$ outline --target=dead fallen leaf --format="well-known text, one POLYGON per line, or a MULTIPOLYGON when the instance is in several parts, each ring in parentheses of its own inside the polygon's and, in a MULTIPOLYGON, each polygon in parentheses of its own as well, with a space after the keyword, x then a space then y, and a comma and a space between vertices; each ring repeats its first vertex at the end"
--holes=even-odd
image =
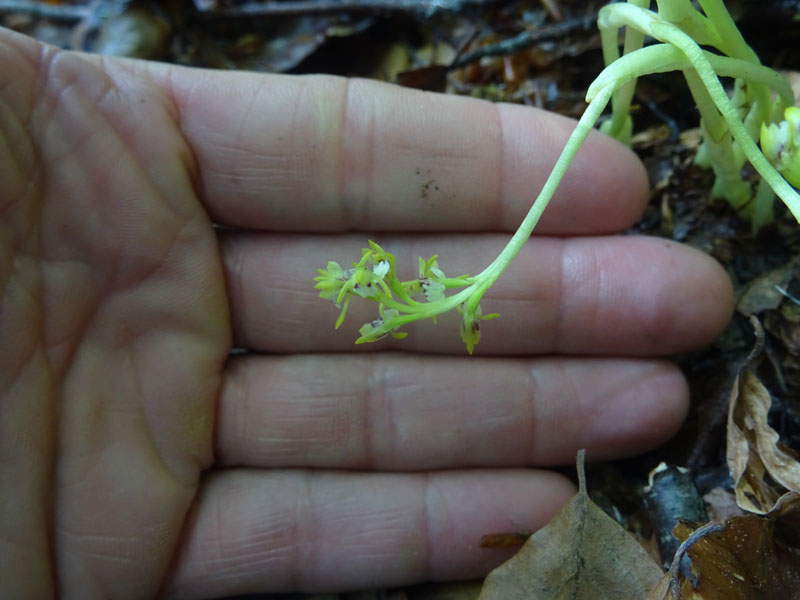
POLYGON ((676 527, 674 533, 683 542, 671 569, 650 595, 650 600, 781 600, 795 598, 800 587, 800 495, 792 493, 784 497, 772 512, 764 516, 750 515, 732 518, 722 525, 712 523, 696 528, 681 522, 676 527))
POLYGON ((753 372, 746 366, 735 380, 730 399, 727 433, 727 460, 734 482, 734 489, 738 505, 745 510, 759 514, 764 514, 772 510, 779 499, 788 491, 800 492, 800 466, 793 452, 779 443, 778 433, 768 424, 767 417, 771 404, 769 393, 753 372))
POLYGON ((444 91, 446 84, 448 67, 443 65, 434 65, 432 66, 424 67, 398 73, 396 77, 397 83, 405 87, 434 91, 444 91))
POLYGON ((168 21, 154 10, 136 4, 130 6, 123 12, 105 21, 100 29, 99 36, 92 49, 94 53, 116 56, 149 59, 160 59, 167 55, 171 32, 171 27, 168 21))
POLYGON ((534 534, 514 557, 490 573, 485 581, 479 600, 554 600, 558 599, 587 600, 633 600, 646 598, 647 593, 661 579, 663 571, 628 532, 599 508, 588 496, 583 475, 582 454, 578 466, 580 490, 548 525, 534 534))
POLYGON ((770 270, 760 275, 747 284, 740 294, 736 304, 736 310, 745 316, 758 314, 771 309, 776 309, 783 301, 785 297, 776 287, 786 288, 791 280, 797 267, 796 261, 792 260, 781 266, 770 270))

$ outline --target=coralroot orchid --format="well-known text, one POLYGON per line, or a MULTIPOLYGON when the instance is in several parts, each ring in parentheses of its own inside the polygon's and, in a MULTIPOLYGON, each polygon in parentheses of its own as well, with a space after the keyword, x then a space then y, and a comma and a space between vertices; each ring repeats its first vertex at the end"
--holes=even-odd
POLYGON ((723 197, 757 230, 773 218, 774 193, 778 195, 800 222, 800 195, 792 186, 800 186, 800 108, 795 107, 793 91, 784 77, 761 64, 753 50, 746 44, 722 0, 698 0, 699 11, 690 0, 656 0, 657 11, 649 10, 650 0, 630 0, 607 5, 600 10, 598 20, 606 66, 585 94, 588 105, 531 208, 510 241, 494 261, 476 276, 446 277, 438 265, 436 255, 427 261, 420 258, 418 279, 403 282, 397 279, 394 256, 372 241, 362 252, 362 259, 346 270, 331 260, 315 279, 322 298, 333 300, 342 309, 335 327, 341 326, 352 294, 378 302, 379 318, 363 326, 355 343, 372 342, 388 335, 405 337, 398 329, 411 322, 436 316, 454 309, 462 315, 461 336, 471 354, 480 337, 479 320, 495 318, 498 314, 482 315, 479 302, 529 238, 573 158, 610 101, 613 113, 600 129, 623 142, 629 142, 634 127, 629 111, 637 78, 650 74, 678 70, 682 72, 700 113, 703 142, 695 162, 712 169, 716 179, 711 195, 723 197), (747 161, 762 178, 753 192, 743 170, 747 161), (719 77, 734 78, 732 97, 727 94, 719 77), (625 28, 623 52, 620 56, 618 32, 625 28), (645 47, 646 36, 655 42, 645 47), (446 291, 462 288, 448 296, 446 291))

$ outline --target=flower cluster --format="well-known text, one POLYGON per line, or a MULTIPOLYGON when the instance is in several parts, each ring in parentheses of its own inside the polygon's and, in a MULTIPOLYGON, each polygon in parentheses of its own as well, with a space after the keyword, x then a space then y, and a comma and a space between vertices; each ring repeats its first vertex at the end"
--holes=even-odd
POLYGON ((346 269, 334 261, 329 261, 326 268, 318 270, 318 276, 314 278, 320 297, 334 302, 341 310, 334 327, 339 328, 344 321, 351 298, 355 295, 378 303, 378 317, 360 328, 357 343, 376 341, 390 335, 397 338, 405 337, 407 333, 399 331, 399 327, 416 320, 430 318, 435 322, 437 315, 455 308, 462 315, 461 336, 471 353, 480 336, 478 321, 499 316, 495 314, 483 316, 479 306, 472 296, 470 287, 475 283, 476 278, 465 275, 453 278, 447 277, 438 264, 436 255, 427 260, 419 259, 418 278, 401 282, 397 275, 395 257, 373 241, 369 241, 369 248, 362 249, 362 258, 346 269), (461 293, 449 296, 445 292, 454 288, 465 288, 461 293))
POLYGON ((765 155, 770 161, 786 179, 791 184, 796 187, 800 187, 800 107, 790 106, 784 111, 784 120, 779 123, 770 125, 762 124, 760 137, 761 147, 765 155))
POLYGON ((391 297, 392 293, 386 280, 396 279, 394 271, 394 258, 391 254, 387 254, 376 244, 370 241, 370 248, 362 250, 362 258, 349 269, 344 269, 336 261, 329 261, 326 269, 318 269, 319 275, 313 279, 317 282, 315 288, 321 291, 319 296, 324 299, 332 300, 341 311, 335 325, 337 329, 344 321, 349 304, 353 295, 380 301, 386 297, 391 297))

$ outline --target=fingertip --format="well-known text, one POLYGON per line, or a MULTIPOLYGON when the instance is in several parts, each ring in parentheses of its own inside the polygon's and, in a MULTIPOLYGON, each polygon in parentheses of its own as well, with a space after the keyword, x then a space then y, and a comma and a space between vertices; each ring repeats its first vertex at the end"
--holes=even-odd
POLYGON ((707 316, 708 320, 706 327, 706 341, 710 342, 724 331, 732 318, 735 307, 735 303, 733 283, 725 269, 716 259, 704 252, 690 247, 685 247, 696 255, 698 263, 696 278, 697 285, 705 288, 705 294, 696 294, 696 300, 699 304, 698 314, 707 316))
POLYGON ((663 244, 665 251, 662 256, 661 285, 657 298, 659 307, 653 311, 654 318, 650 331, 662 331, 668 333, 673 342, 664 352, 671 353, 688 351, 711 343, 726 329, 734 310, 734 292, 732 282, 722 265, 705 252, 689 246, 668 240, 651 238, 652 243, 663 244))
POLYGON ((572 353, 601 351, 606 354, 665 355, 692 350, 710 343, 723 331, 730 319, 733 308, 733 289, 725 270, 710 256, 694 248, 662 238, 642 236, 617 236, 598 242, 598 238, 575 238, 565 241, 560 278, 562 301, 558 322, 562 325, 556 337, 558 351, 572 353))
POLYGON ((671 362, 660 360, 636 361, 617 367, 628 371, 628 375, 618 378, 625 384, 613 392, 607 394, 608 401, 597 407, 598 417, 583 443, 587 448, 587 460, 594 461, 613 460, 643 453, 659 446, 673 437, 685 420, 689 406, 689 391, 687 382, 679 368, 671 362))

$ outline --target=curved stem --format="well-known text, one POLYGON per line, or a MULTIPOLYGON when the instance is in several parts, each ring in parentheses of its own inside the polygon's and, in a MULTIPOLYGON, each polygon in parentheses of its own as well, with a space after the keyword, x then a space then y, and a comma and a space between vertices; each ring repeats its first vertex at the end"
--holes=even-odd
MULTIPOLYGON (((591 84, 587 92, 587 100, 591 100, 598 90, 613 82, 621 85, 634 78, 652 74, 678 70, 685 71, 693 66, 683 51, 669 43, 659 43, 635 51, 620 58, 605 68, 591 84)), ((759 64, 754 64, 740 59, 722 56, 703 51, 713 69, 719 76, 738 78, 765 84, 779 95, 782 103, 786 105, 794 104, 794 94, 788 81, 776 71, 759 64)))
POLYGON ((742 59, 755 64, 761 64, 757 55, 745 41, 722 0, 699 0, 700 6, 719 37, 718 49, 722 51, 729 56, 742 59))
POLYGON ((540 192, 523 221, 511 239, 495 260, 476 277, 476 290, 468 303, 475 308, 484 293, 507 267, 529 238, 578 151, 610 100, 615 89, 615 85, 608 85, 597 93, 583 114, 564 147, 540 192))
MULTIPOLYGON (((632 78, 623 85, 617 87, 611 99, 612 107, 612 117, 604 126, 603 131, 625 143, 629 143, 632 131, 632 124, 630 116, 630 108, 635 91, 636 79, 632 78)), ((623 51, 623 57, 643 47, 644 35, 641 31, 627 26, 625 33, 623 51)), ((604 56, 608 65, 618 57, 616 30, 612 38, 607 31, 605 36, 601 35, 604 46, 604 56), (614 48, 607 48, 612 43, 614 48), (614 57, 611 61, 608 57, 614 57)), ((627 0, 631 4, 644 9, 649 7, 650 0, 627 0)))
POLYGON ((402 313, 387 320, 380 327, 373 331, 371 336, 361 336, 354 343, 358 344, 371 341, 397 328, 412 322, 423 319, 432 318, 463 305, 477 289, 478 283, 473 284, 457 293, 444 299, 429 303, 419 303, 420 307, 425 307, 424 311, 407 312, 408 307, 395 301, 381 302, 388 308, 393 308, 402 313))
POLYGON ((719 47, 721 41, 719 34, 709 21, 708 17, 700 13, 689 0, 657 0, 657 8, 659 17, 674 24, 701 44, 719 47))
POLYGON ((564 147, 540 192, 517 230, 505 247, 490 265, 473 278, 473 283, 455 294, 434 302, 419 304, 420 311, 408 311, 409 307, 392 300, 382 302, 386 307, 396 309, 402 313, 386 321, 368 337, 362 336, 355 343, 363 343, 403 325, 425 318, 430 318, 456 308, 466 303, 471 311, 475 311, 483 295, 516 256, 529 238, 578 151, 610 100, 615 89, 614 85, 608 85, 597 93, 583 114, 564 147))

